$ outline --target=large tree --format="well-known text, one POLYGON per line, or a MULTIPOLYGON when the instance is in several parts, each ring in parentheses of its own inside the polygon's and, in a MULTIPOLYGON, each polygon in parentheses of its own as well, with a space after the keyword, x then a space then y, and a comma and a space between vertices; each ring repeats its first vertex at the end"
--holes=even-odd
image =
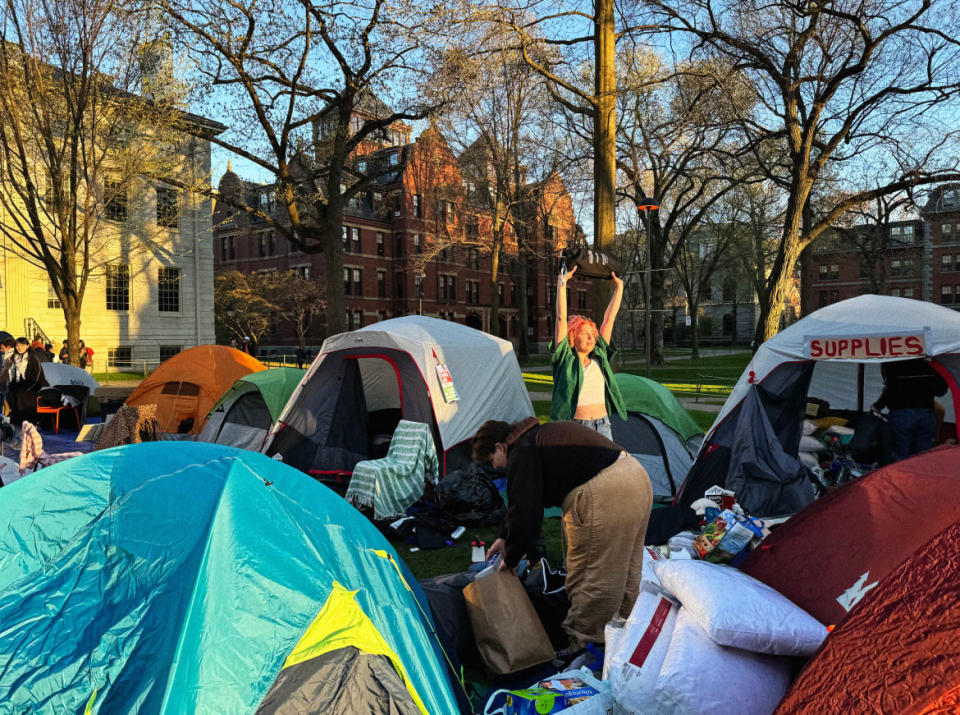
MULTIPOLYGON (((623 179, 620 191, 630 207, 658 205, 641 224, 649 250, 651 307, 653 316, 651 352, 653 364, 663 363, 663 332, 666 282, 682 256, 691 262, 684 245, 726 193, 741 185, 758 180, 758 173, 747 153, 748 146, 737 119, 750 109, 749 91, 740 73, 722 62, 698 62, 664 66, 656 54, 639 49, 621 54, 620 125, 618 135, 618 163, 623 179), (728 94, 739 97, 738 110, 734 113, 723 100, 728 94)), ((699 296, 687 296, 699 305, 699 296)), ((691 268, 684 275, 692 278, 691 268)), ((694 280, 691 287, 700 285, 694 280)))
POLYGON ((851 206, 916 185, 958 178, 956 153, 947 144, 958 93, 960 17, 952 0, 881 0, 871 3, 852 0, 825 2, 698 0, 651 0, 657 21, 686 36, 693 57, 723 60, 748 75, 761 109, 743 120, 767 174, 787 195, 780 246, 766 284, 765 311, 757 327, 757 344, 775 334, 801 251, 829 228, 851 206), (825 176, 844 177, 844 167, 891 157, 897 169, 878 187, 837 192, 818 207, 813 206, 818 182, 825 176), (772 143, 783 151, 764 150, 772 143))
POLYGON ((301 251, 323 254, 327 334, 345 330, 341 235, 344 213, 351 201, 362 201, 385 175, 397 170, 388 160, 360 162, 357 156, 395 144, 393 124, 426 118, 456 84, 456 71, 443 73, 435 68, 459 65, 459 54, 446 55, 430 23, 439 17, 438 6, 404 0, 360 0, 346 4, 318 2, 314 0, 212 0, 200 4, 189 0, 159 0, 191 60, 200 92, 197 99, 209 114, 231 118, 231 129, 213 142, 252 163, 274 190, 277 213, 211 192, 216 198, 258 218, 301 251))
POLYGON ((82 305, 90 277, 103 274, 109 261, 152 247, 165 228, 143 218, 139 203, 149 185, 143 177, 177 177, 181 183, 191 183, 193 166, 183 161, 191 154, 178 130, 187 123, 200 135, 211 128, 192 123, 180 110, 182 94, 172 80, 162 39, 153 34, 152 19, 121 0, 68 0, 56 4, 42 0, 10 0, 3 5, 3 41, 0 45, 0 202, 5 214, 0 229, 22 258, 45 271, 64 315, 71 361, 78 364, 82 305))

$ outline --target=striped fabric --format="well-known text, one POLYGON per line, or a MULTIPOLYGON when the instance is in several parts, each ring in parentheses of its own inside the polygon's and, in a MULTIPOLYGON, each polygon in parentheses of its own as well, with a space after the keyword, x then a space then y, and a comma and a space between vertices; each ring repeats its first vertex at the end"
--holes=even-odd
POLYGON ((42 438, 36 426, 25 420, 22 425, 20 457, 19 464, 21 475, 32 469, 36 468, 38 464, 44 467, 84 454, 78 451, 55 454, 48 454, 43 449, 42 438))
POLYGON ((438 460, 430 428, 427 424, 401 420, 393 435, 387 456, 378 460, 361 461, 355 467, 346 495, 346 500, 355 505, 373 506, 375 520, 404 514, 407 508, 422 496, 426 479, 435 484, 438 480, 438 460))

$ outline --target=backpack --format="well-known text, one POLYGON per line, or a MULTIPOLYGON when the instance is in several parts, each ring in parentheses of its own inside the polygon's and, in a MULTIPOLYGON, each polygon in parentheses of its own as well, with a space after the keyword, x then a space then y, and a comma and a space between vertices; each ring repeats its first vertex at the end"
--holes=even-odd
POLYGON ((472 464, 465 469, 454 471, 442 479, 436 489, 438 503, 447 517, 458 524, 469 526, 479 526, 497 524, 502 520, 506 510, 499 492, 492 480, 490 473, 497 473, 492 468, 485 465, 472 464))

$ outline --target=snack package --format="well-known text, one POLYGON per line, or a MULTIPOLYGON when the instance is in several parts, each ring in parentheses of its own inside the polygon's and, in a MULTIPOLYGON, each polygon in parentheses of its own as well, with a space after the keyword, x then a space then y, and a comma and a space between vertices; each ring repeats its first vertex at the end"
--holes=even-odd
POLYGON ((718 486, 714 486, 707 489, 704 493, 704 498, 714 501, 716 505, 720 509, 729 509, 735 501, 735 492, 724 489, 718 486))
POLYGON ((743 550, 747 547, 754 538, 763 538, 763 525, 762 521, 758 524, 752 519, 737 516, 734 521, 728 522, 726 531, 721 539, 709 553, 705 560, 715 563, 730 563, 743 550))
POLYGON ((694 547, 700 559, 705 559, 707 556, 723 538, 729 526, 735 523, 737 518, 735 513, 729 510, 724 510, 704 527, 701 533, 694 541, 694 547))
POLYGON ((506 697, 505 715, 547 715, 562 711, 597 695, 599 691, 577 676, 567 678, 557 678, 541 681, 537 687, 509 692, 506 697))

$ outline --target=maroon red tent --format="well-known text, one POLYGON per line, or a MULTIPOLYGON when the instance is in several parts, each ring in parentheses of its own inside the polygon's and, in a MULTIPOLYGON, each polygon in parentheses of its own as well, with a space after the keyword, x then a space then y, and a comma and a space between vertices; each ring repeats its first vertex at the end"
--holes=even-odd
POLYGON ((938 448, 888 466, 843 487, 806 507, 772 534, 743 563, 742 570, 774 588, 826 625, 839 624, 859 600, 922 545, 960 519, 960 446, 938 448))
POLYGON ((960 706, 960 524, 953 524, 922 547, 876 586, 829 637, 792 686, 776 711, 777 715, 836 713, 957 713, 960 706))

